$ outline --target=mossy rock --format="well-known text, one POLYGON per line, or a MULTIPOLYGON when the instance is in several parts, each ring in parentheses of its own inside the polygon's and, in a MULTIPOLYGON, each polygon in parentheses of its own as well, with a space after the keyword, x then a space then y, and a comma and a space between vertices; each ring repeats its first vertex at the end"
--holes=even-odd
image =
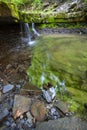
POLYGON ((14 21, 17 19, 19 19, 18 9, 17 8, 14 4, 10 3, 7 3, 0 1, 0 21, 11 21, 9 20, 14 21))

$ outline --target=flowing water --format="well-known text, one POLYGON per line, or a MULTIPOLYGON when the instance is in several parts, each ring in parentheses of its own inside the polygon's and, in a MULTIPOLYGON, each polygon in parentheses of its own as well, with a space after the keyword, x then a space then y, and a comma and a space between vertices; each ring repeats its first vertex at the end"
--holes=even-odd
POLYGON ((40 36, 38 40, 36 40, 36 44, 33 44, 33 46, 31 46, 25 41, 21 40, 21 30, 19 26, 20 25, 7 25, 9 26, 4 26, 0 27, 0 80, 3 76, 2 75, 7 78, 9 82, 14 83, 19 83, 19 80, 26 79, 26 78, 23 72, 27 70, 28 75, 30 76, 30 81, 34 84, 38 85, 40 88, 44 82, 45 83, 51 82, 55 85, 57 83, 62 83, 69 87, 69 86, 74 87, 74 88, 69 88, 69 90, 75 95, 74 99, 82 104, 87 103, 87 52, 87 36, 85 35, 62 35, 58 34, 52 35, 44 35, 40 36), (75 88, 78 88, 81 90, 85 90, 80 92, 79 91, 73 90, 75 88), (12 64, 13 70, 11 67, 12 64), (19 73, 18 73, 20 70, 20 76, 19 73), (10 77, 9 79, 9 75, 11 75, 10 77), (11 68, 11 70, 8 69, 11 68))

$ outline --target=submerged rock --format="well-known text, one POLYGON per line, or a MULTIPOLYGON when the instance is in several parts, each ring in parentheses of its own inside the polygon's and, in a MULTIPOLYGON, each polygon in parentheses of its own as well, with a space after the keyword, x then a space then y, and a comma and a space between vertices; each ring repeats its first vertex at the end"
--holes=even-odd
POLYGON ((31 99, 23 96, 17 95, 16 94, 14 100, 13 113, 14 119, 15 119, 23 114, 23 113, 28 111, 30 107, 31 101, 31 99))

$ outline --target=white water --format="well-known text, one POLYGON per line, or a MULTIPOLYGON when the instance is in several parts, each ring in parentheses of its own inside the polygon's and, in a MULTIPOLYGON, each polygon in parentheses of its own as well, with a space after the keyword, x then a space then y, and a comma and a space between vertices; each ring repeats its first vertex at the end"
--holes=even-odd
MULTIPOLYGON (((22 23, 21 25, 21 29, 22 41, 28 43, 30 45, 31 45, 35 44, 35 40, 32 40, 32 38, 29 24, 27 23, 22 23)), ((36 31, 34 23, 32 23, 32 30, 34 34, 35 35, 40 36, 40 34, 36 31)))
POLYGON ((25 28, 24 26, 26 38, 28 38, 28 42, 31 42, 31 37, 29 24, 27 23, 24 24, 25 28))
POLYGON ((32 31, 33 31, 35 35, 40 36, 40 34, 36 31, 34 23, 32 23, 32 31))

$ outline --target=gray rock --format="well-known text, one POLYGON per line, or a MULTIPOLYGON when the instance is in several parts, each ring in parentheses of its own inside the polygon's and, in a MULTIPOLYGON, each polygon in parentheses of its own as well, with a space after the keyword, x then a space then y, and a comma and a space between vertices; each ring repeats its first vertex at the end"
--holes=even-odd
POLYGON ((27 112, 26 114, 28 119, 27 120, 29 124, 30 127, 33 126, 33 118, 30 112, 27 112))
POLYGON ((51 108, 50 111, 50 115, 51 119, 55 119, 54 120, 59 118, 60 116, 57 110, 55 109, 57 108, 51 108))
POLYGON ((2 121, 9 113, 8 109, 6 108, 2 108, 4 109, 0 109, 0 121, 2 121))
POLYGON ((10 91, 14 88, 14 85, 8 84, 7 86, 6 84, 3 88, 2 92, 5 93, 9 92, 10 91))
POLYGON ((86 130, 87 128, 87 122, 83 121, 82 120, 75 117, 69 117, 71 118, 67 117, 65 118, 61 118, 57 120, 51 120, 47 122, 43 122, 38 125, 35 129, 36 130, 86 130))
POLYGON ((30 107, 31 101, 31 99, 24 96, 16 95, 15 95, 13 109, 13 113, 14 119, 15 119, 23 114, 23 113, 28 111, 30 107))
POLYGON ((7 126, 0 126, 0 130, 4 130, 6 127, 7 126))
POLYGON ((1 91, 0 90, 0 99, 2 95, 1 91))

